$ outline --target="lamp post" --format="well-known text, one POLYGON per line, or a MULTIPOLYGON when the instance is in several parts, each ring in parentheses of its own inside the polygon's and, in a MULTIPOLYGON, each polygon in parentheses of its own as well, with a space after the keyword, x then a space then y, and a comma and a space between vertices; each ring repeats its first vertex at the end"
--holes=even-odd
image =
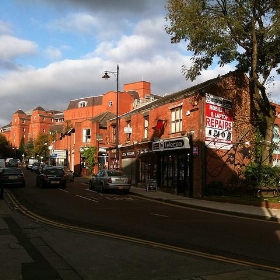
POLYGON ((116 145, 116 169, 120 168, 119 167, 119 130, 119 65, 117 65, 117 70, 115 71, 105 71, 104 75, 101 77, 103 78, 106 80, 107 80, 111 77, 110 76, 108 73, 116 75, 117 84, 117 88, 116 105, 116 126, 115 130, 116 134, 116 141, 115 139, 116 145))

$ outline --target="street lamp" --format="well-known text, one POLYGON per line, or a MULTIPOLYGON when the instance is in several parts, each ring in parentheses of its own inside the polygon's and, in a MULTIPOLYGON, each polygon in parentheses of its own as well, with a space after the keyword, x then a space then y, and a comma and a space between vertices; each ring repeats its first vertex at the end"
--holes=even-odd
POLYGON ((103 78, 106 80, 107 80, 111 77, 110 76, 109 74, 113 74, 116 75, 117 84, 117 88, 116 105, 116 141, 115 139, 116 143, 116 169, 118 169, 119 157, 119 120, 119 65, 117 65, 117 70, 115 71, 105 71, 104 75, 101 77, 103 78))

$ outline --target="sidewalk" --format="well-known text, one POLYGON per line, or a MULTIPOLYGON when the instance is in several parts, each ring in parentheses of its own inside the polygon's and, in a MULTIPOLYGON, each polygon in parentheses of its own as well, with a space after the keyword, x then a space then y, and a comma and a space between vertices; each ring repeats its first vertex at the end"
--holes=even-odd
POLYGON ((146 191, 146 189, 141 188, 131 187, 131 193, 148 198, 158 200, 164 202, 207 211, 233 215, 244 217, 280 222, 280 208, 278 207, 274 209, 273 208, 252 206, 230 203, 213 201, 201 199, 190 198, 178 195, 166 193, 159 190, 157 191, 146 191))

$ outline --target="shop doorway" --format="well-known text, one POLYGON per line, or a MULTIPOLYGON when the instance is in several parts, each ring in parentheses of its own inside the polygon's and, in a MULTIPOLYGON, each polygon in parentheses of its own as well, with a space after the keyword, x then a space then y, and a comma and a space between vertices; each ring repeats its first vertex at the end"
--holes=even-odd
POLYGON ((171 193, 174 191, 175 193, 190 196, 191 182, 191 166, 189 149, 183 152, 179 153, 163 153, 161 159, 161 170, 159 175, 161 184, 164 189, 169 189, 171 193))

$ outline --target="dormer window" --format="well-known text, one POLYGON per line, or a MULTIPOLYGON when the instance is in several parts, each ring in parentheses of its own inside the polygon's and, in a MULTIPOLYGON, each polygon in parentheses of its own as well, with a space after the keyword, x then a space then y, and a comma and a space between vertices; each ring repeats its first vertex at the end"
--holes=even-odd
POLYGON ((87 102, 85 101, 80 101, 78 104, 79 109, 80 108, 85 107, 87 106, 87 102))

